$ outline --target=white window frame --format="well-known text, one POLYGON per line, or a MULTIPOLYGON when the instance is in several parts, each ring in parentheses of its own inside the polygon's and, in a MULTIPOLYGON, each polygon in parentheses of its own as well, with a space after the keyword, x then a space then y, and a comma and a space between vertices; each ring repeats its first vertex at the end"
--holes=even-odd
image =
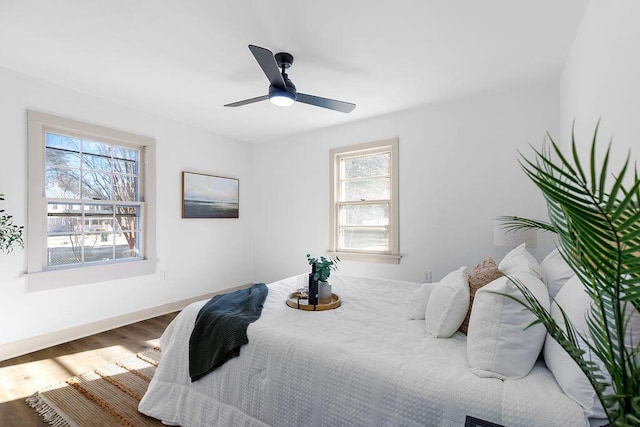
POLYGON ((156 202, 155 185, 155 139, 100 126, 38 112, 34 111, 27 111, 28 131, 28 175, 29 181, 28 194, 27 251, 27 275, 29 291, 39 291, 110 280, 115 280, 149 274, 155 274, 157 261, 156 256, 156 239, 155 235, 156 219, 155 206, 156 202), (140 190, 142 239, 140 243, 141 258, 116 260, 98 264, 88 264, 50 267, 46 266, 47 238, 47 202, 44 196, 45 148, 45 133, 53 131, 140 149, 140 190))
POLYGON ((398 197, 399 179, 398 160, 399 140, 395 138, 375 142, 336 148, 330 150, 330 233, 330 248, 328 252, 330 256, 336 256, 344 260, 398 264, 401 257, 399 251, 399 206, 398 197), (340 181, 340 158, 371 154, 382 152, 391 152, 391 191, 389 203, 389 250, 377 252, 371 251, 345 250, 338 248, 340 181))

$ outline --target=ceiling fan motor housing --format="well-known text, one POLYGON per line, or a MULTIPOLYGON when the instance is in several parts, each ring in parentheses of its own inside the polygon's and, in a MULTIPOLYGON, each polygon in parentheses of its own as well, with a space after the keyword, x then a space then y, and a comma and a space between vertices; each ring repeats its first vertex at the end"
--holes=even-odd
POLYGON ((282 69, 284 66, 284 69, 288 69, 293 63, 294 57, 289 53, 284 52, 280 52, 276 54, 275 53, 274 57, 279 68, 282 69))

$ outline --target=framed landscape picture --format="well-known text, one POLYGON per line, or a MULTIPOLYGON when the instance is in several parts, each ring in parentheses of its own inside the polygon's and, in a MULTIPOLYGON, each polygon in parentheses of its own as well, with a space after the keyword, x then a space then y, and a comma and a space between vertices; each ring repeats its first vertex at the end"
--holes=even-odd
POLYGON ((183 172, 182 176, 183 190, 182 213, 182 218, 239 218, 239 180, 235 179, 195 173, 187 172, 183 172))

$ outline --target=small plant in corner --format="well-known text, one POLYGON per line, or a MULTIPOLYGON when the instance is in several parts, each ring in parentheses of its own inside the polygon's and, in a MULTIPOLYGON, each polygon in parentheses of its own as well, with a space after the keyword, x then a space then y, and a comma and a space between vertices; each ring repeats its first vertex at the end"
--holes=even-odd
POLYGON ((341 260, 337 257, 332 259, 328 259, 321 256, 319 259, 311 257, 310 254, 306 254, 309 265, 316 264, 316 271, 313 279, 322 282, 326 282, 330 275, 331 270, 336 271, 338 267, 337 268, 337 263, 341 260))
MULTIPOLYGON (((4 213, 3 208, 0 212, 0 252, 10 253, 13 249, 14 246, 18 245, 22 248, 25 246, 22 238, 23 228, 25 227, 13 224, 13 217, 4 213)), ((0 200, 4 200, 4 194, 0 194, 0 200)))

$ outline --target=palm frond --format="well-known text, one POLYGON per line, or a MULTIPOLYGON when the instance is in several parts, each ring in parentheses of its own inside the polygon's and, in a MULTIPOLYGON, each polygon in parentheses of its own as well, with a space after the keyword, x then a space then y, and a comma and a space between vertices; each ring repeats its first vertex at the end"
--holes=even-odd
POLYGON ((540 303, 530 290, 518 279, 508 275, 509 280, 518 288, 524 297, 524 301, 517 298, 512 295, 502 294, 502 295, 511 299, 533 313, 546 328, 548 333, 555 339, 572 358, 586 375, 601 401, 604 397, 603 391, 610 385, 602 374, 597 364, 592 360, 582 358, 586 351, 580 347, 580 340, 584 342, 588 341, 575 329, 562 307, 558 306, 563 319, 564 328, 557 324, 549 312, 540 303))
POLYGON ((549 145, 545 145, 539 150, 534 149, 531 160, 520 154, 519 162, 524 172, 542 192, 548 208, 549 223, 517 217, 500 217, 506 229, 514 230, 536 228, 554 232, 558 236, 560 253, 577 275, 593 302, 587 321, 589 340, 574 331, 563 311, 564 328, 560 327, 554 320, 537 302, 524 286, 515 282, 525 298, 521 303, 535 314, 551 335, 571 356, 589 379, 604 406, 611 424, 626 425, 640 418, 640 343, 629 343, 625 341, 629 327, 629 318, 634 310, 640 311, 640 182, 636 164, 632 165, 629 153, 615 173, 610 172, 611 143, 607 146, 601 161, 597 154, 598 122, 591 143, 588 167, 583 166, 573 131, 569 156, 564 155, 556 142, 548 135, 549 145), (586 357, 581 345, 602 362, 607 375, 586 357), (605 393, 609 382, 613 391, 605 393))
POLYGON ((543 221, 535 220, 514 216, 500 216, 496 218, 501 224, 501 228, 507 232, 515 232, 523 230, 527 230, 531 229, 547 231, 555 233, 556 231, 552 224, 543 221))

